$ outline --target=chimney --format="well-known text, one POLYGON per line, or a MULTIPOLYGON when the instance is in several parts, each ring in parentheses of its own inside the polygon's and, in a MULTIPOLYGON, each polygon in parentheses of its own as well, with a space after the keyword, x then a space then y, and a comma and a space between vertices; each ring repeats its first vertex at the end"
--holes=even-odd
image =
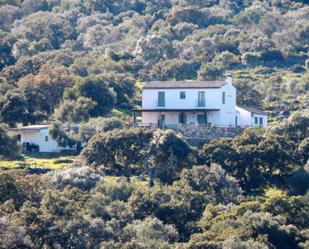
POLYGON ((228 85, 233 85, 232 74, 230 74, 230 73, 226 75, 226 81, 228 85))

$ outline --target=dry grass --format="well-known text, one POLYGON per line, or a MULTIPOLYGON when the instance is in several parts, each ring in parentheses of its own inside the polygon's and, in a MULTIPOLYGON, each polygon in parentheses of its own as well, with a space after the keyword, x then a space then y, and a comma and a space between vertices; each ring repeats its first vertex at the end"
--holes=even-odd
POLYGON ((77 160, 76 156, 63 156, 52 158, 43 158, 27 156, 23 156, 23 160, 9 161, 4 160, 0 161, 0 169, 1 167, 10 168, 15 168, 19 167, 32 168, 53 169, 62 169, 69 168, 76 158, 77 160))

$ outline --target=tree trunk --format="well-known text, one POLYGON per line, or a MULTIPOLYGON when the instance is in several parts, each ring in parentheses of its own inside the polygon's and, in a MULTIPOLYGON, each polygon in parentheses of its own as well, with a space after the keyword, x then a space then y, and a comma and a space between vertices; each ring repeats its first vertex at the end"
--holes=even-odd
POLYGON ((153 169, 149 170, 149 175, 150 181, 149 182, 149 186, 152 187, 155 185, 154 178, 155 180, 155 173, 153 169))
POLYGON ((130 167, 127 165, 125 165, 125 175, 127 179, 127 180, 130 184, 130 175, 131 171, 130 173, 130 167))
POLYGON ((76 146, 76 150, 79 155, 82 149, 81 142, 77 142, 76 146))

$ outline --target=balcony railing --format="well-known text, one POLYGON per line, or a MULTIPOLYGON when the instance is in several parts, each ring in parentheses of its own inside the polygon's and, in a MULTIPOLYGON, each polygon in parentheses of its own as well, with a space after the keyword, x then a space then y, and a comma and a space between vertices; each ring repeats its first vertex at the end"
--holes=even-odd
MULTIPOLYGON (((206 106, 206 101, 196 100, 195 102, 195 106, 189 107, 187 108, 194 108, 192 107, 199 108, 205 108, 206 106)), ((166 102, 167 101, 160 101, 160 103, 158 99, 156 99, 155 107, 158 108, 163 108, 167 107, 166 102)))
POLYGON ((206 102, 205 101, 197 100, 196 99, 196 103, 195 107, 200 108, 205 108, 206 106, 206 102))
MULTIPOLYGON (((224 128, 239 129, 254 128, 257 126, 253 125, 239 125, 235 126, 233 125, 229 125, 209 124, 211 123, 205 124, 200 124, 196 123, 192 124, 167 124, 163 123, 161 128, 178 129, 184 127, 188 127, 215 128, 224 128)), ((134 123, 136 124, 131 124, 127 126, 130 127, 143 127, 154 128, 158 128, 158 124, 156 123, 134 123)))

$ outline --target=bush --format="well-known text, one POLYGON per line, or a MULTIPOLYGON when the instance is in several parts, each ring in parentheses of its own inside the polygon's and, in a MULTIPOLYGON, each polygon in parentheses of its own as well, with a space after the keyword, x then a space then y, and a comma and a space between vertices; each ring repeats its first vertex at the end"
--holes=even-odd
POLYGON ((64 94, 65 99, 71 99, 76 100, 80 97, 84 97, 89 99, 93 101, 96 105, 89 111, 90 116, 93 117, 105 115, 111 111, 114 105, 115 101, 115 93, 113 89, 109 87, 108 83, 104 81, 101 77, 95 76, 90 76, 83 78, 79 78, 76 82, 74 88, 68 88, 64 94))
POLYGON ((94 192, 98 192, 102 193, 106 196, 110 197, 112 201, 118 200, 121 201, 127 201, 129 197, 130 197, 133 190, 133 188, 131 184, 124 178, 118 178, 114 181, 107 178, 103 179, 103 180, 99 182, 94 190, 94 192))
POLYGON ((201 68, 198 73, 198 78, 201 80, 217 80, 223 77, 224 70, 223 65, 219 64, 204 64, 201 68))
POLYGON ((3 248, 32 248, 34 244, 32 242, 30 236, 26 234, 26 228, 23 226, 17 226, 19 225, 13 223, 9 217, 1 217, 0 220, 0 231, 1 229, 0 238, 0 247, 3 248))
POLYGON ((304 195, 309 189, 309 163, 303 167, 295 173, 289 178, 290 192, 291 194, 298 195, 304 195))
POLYGON ((92 118, 87 122, 82 124, 79 130, 79 136, 81 141, 85 142, 89 141, 91 137, 97 133, 111 131, 109 130, 125 128, 123 123, 120 119, 115 117, 107 118, 97 117, 99 118, 92 118))
POLYGON ((281 51, 277 50, 269 50, 269 51, 262 53, 260 59, 261 57, 261 60, 265 62, 266 64, 266 62, 279 61, 284 61, 284 57, 281 51))
POLYGON ((238 184, 237 180, 235 178, 228 175, 225 170, 223 170, 221 166, 216 164, 211 164, 210 167, 206 166, 195 166, 191 169, 184 169, 180 177, 179 184, 184 187, 185 186, 190 186, 194 192, 195 191, 203 192, 203 195, 209 196, 211 200, 223 203, 227 203, 234 202, 242 193, 242 191, 238 184))
POLYGON ((240 65, 240 59, 235 55, 234 54, 227 51, 225 51, 220 54, 217 55, 214 59, 214 63, 219 65, 223 65, 223 68, 227 70, 237 69, 240 65))
POLYGON ((289 68, 289 71, 293 73, 302 73, 306 72, 305 66, 304 68, 302 65, 295 64, 294 66, 293 64, 293 66, 289 68))
POLYGON ((242 240, 236 237, 233 237, 229 239, 224 241, 222 247, 222 249, 266 249, 270 248, 265 244, 260 242, 255 241, 252 239, 246 241, 242 241, 242 240))
POLYGON ((99 133, 93 136, 88 143, 87 147, 82 151, 82 155, 87 164, 92 165, 102 165, 107 172, 114 174, 125 173, 127 177, 130 177, 130 171, 133 169, 140 170, 143 165, 144 151, 152 136, 153 130, 142 128, 132 128, 130 129, 121 129, 113 130, 103 133, 99 133))
POLYGON ((196 74, 196 69, 200 66, 198 62, 193 61, 189 61, 181 59, 171 59, 173 60, 160 61, 151 68, 150 74, 148 77, 152 79, 159 80, 182 80, 195 79, 197 75, 196 74))
POLYGON ((242 62, 245 66, 252 67, 258 66, 260 61, 260 55, 257 53, 247 52, 242 55, 242 62))
POLYGON ((46 175, 46 178, 52 186, 62 189, 63 188, 67 185, 85 190, 88 189, 93 188, 96 184, 97 181, 99 181, 100 177, 92 168, 88 167, 84 166, 86 167, 80 167, 67 169, 59 172, 53 172, 46 175))
POLYGON ((146 248, 148 248, 147 244, 148 245, 153 243, 151 242, 156 242, 156 243, 160 242, 175 243, 178 239, 178 234, 176 229, 171 225, 164 225, 163 222, 156 218, 148 217, 144 221, 138 220, 135 221, 131 224, 127 225, 124 229, 124 235, 128 241, 133 241, 131 240, 137 241, 143 243, 146 248))
POLYGON ((5 127, 0 125, 0 159, 16 159, 19 155, 19 148, 17 144, 17 140, 14 138, 8 135, 6 128, 5 127))

